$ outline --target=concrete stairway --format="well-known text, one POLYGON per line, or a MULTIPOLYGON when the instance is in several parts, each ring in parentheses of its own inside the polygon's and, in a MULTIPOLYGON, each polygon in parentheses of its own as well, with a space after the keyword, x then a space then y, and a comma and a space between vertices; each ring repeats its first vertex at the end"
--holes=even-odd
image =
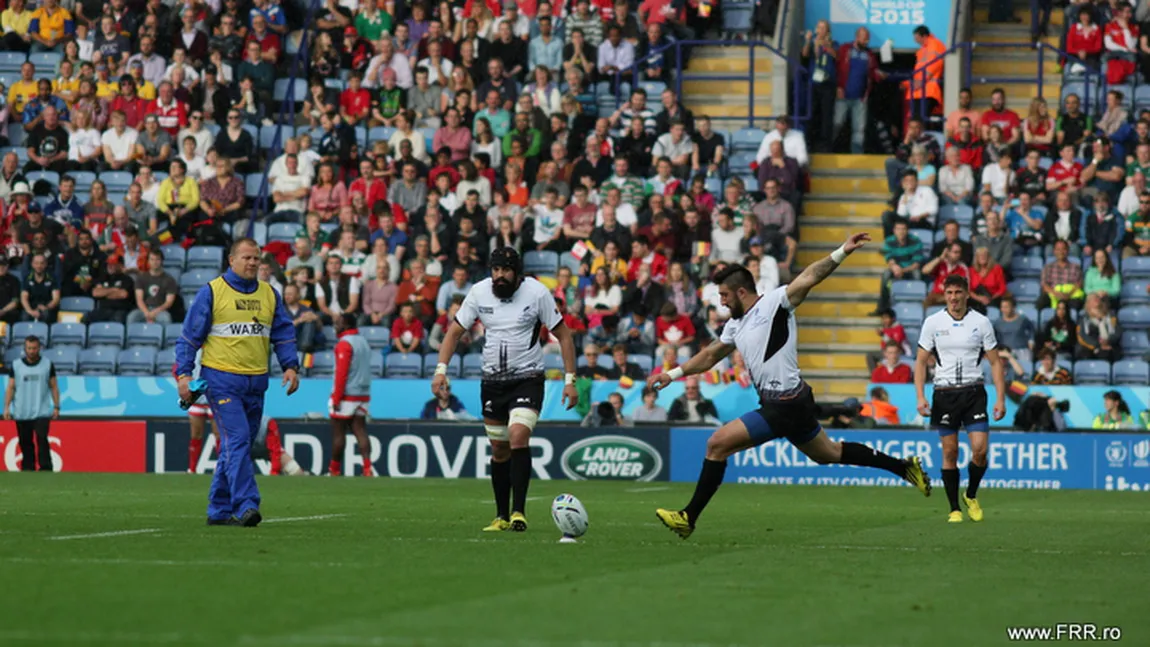
MULTIPOLYGON (((696 115, 708 115, 714 120, 716 129, 737 129, 747 126, 750 87, 747 81, 747 76, 751 69, 751 60, 746 47, 703 46, 695 48, 692 52, 688 68, 683 72, 682 96, 683 104, 696 115)), ((757 114, 765 117, 771 113, 772 82, 771 75, 775 57, 765 49, 756 48, 754 62, 754 100, 757 114)), ((756 126, 768 126, 767 119, 756 119, 756 126)))
POLYGON ((850 397, 863 397, 868 380, 864 353, 877 349, 876 320, 867 316, 875 307, 884 264, 880 249, 882 241, 881 216, 889 199, 884 172, 884 155, 813 155, 811 165, 811 192, 804 200, 803 214, 799 217, 800 239, 799 264, 804 266, 820 259, 839 246, 850 233, 864 231, 871 235, 872 243, 852 256, 849 261, 813 292, 796 312, 799 321, 800 367, 818 396, 829 401, 850 397))
MULTIPOLYGON (((975 108, 986 109, 990 107, 990 97, 995 87, 1002 87, 1007 97, 1007 106, 1025 117, 1030 101, 1035 97, 1044 95, 1053 108, 1057 102, 1061 85, 1061 68, 1053 52, 1044 53, 1042 64, 1044 83, 1040 93, 1037 81, 1039 66, 1037 54, 1031 45, 1029 9, 1020 6, 1015 15, 1021 20, 1017 23, 988 23, 988 1, 978 1, 973 16, 972 41, 987 43, 1018 43, 1017 48, 975 47, 971 60, 972 87, 975 108), (1008 79, 1012 82, 997 81, 986 82, 987 78, 1008 79)), ((1046 44, 1058 46, 1063 21, 1063 11, 1056 8, 1051 17, 1050 35, 1042 39, 1046 44)))

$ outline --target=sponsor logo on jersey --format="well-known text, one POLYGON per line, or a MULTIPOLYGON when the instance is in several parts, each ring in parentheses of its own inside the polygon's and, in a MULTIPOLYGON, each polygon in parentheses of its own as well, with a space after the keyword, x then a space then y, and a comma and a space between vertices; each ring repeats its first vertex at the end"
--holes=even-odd
POLYGON ((235 306, 237 310, 248 311, 255 311, 257 312, 261 310, 261 301, 258 299, 235 299, 235 306))
POLYGON ((561 468, 568 478, 575 480, 617 480, 650 481, 657 477, 663 468, 663 458, 653 446, 641 440, 622 436, 604 435, 591 437, 575 443, 564 451, 560 460, 561 468))
POLYGON ((489 315, 494 313, 494 307, 488 306, 479 306, 477 309, 480 314, 485 314, 489 315))

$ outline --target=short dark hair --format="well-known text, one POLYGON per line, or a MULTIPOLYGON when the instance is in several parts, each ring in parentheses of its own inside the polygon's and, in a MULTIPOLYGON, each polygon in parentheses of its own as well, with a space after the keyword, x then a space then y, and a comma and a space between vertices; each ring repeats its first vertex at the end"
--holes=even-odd
POLYGON ((754 277, 751 272, 741 265, 735 264, 717 272, 713 278, 713 282, 718 285, 726 285, 732 289, 742 288, 753 293, 756 289, 756 282, 754 277))
POLYGON ((914 35, 922 37, 926 37, 932 35, 928 27, 924 25, 920 25, 914 29, 914 35))
POLYGON ((951 274, 944 280, 944 288, 956 287, 965 291, 969 290, 969 283, 966 278, 958 274, 951 274))
POLYGON ((25 344, 29 343, 33 343, 38 345, 42 345, 41 339, 36 335, 30 335, 24 338, 24 342, 25 344))
POLYGON ((229 256, 234 255, 241 246, 246 245, 251 245, 255 247, 260 251, 261 247, 257 241, 253 238, 247 237, 241 237, 234 241, 229 251, 229 256))
POLYGON ((339 315, 339 319, 341 324, 346 331, 357 327, 357 318, 354 314, 345 312, 339 315))

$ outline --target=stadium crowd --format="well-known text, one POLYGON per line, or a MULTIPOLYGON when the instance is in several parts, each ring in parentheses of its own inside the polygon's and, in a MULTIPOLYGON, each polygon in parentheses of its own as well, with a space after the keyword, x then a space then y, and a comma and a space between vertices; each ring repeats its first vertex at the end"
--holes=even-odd
MULTIPOLYGON (((747 262, 767 290, 788 279, 794 262, 806 145, 785 118, 768 134, 742 175, 730 172, 728 135, 705 115, 692 115, 672 89, 674 50, 648 55, 671 41, 709 29, 717 14, 695 2, 583 0, 568 2, 323 3, 314 17, 316 34, 300 67, 294 59, 303 7, 262 0, 169 6, 156 0, 142 6, 46 0, 35 11, 14 0, 4 9, 0 79, 6 80, 0 132, 6 135, 0 172, 0 234, 11 270, 0 269, 0 318, 8 323, 76 321, 136 324, 179 322, 185 299, 223 260, 218 251, 255 218, 254 232, 267 251, 261 275, 282 291, 296 322, 301 350, 320 351, 335 340, 323 333, 334 315, 354 311, 364 327, 386 329, 387 346, 403 353, 434 352, 461 297, 486 274, 486 255, 494 246, 513 246, 562 302, 567 322, 612 368, 621 348, 642 370, 625 369, 634 378, 675 365, 715 336, 726 314, 708 277, 727 263, 747 262), (302 86, 296 118, 284 131, 282 150, 271 150, 279 103, 294 72, 302 86), (266 166, 270 203, 265 213, 252 213, 266 166)), ((591 352, 581 372, 595 379, 607 379, 591 352)), ((476 349, 484 331, 476 328, 460 352, 476 349)), ((742 372, 736 358, 726 379, 742 372)))

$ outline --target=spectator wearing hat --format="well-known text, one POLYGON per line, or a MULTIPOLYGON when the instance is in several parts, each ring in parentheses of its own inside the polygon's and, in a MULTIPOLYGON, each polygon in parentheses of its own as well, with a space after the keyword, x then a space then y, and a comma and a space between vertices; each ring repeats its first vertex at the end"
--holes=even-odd
POLYGON ((21 230, 29 226, 29 222, 34 218, 42 218, 39 205, 33 200, 33 193, 28 183, 21 178, 17 183, 13 184, 8 194, 2 220, 7 226, 8 232, 13 232, 13 242, 24 244, 20 237, 21 230))
POLYGON ((129 63, 126 69, 128 74, 133 80, 136 90, 136 96, 142 99, 146 102, 154 101, 157 95, 156 85, 147 80, 143 75, 143 66, 142 62, 137 60, 129 63))
POLYGON ((91 317, 92 322, 109 322, 126 323, 129 314, 135 306, 134 282, 124 269, 123 259, 117 253, 107 257, 103 273, 92 288, 91 295, 96 301, 96 308, 91 317))

